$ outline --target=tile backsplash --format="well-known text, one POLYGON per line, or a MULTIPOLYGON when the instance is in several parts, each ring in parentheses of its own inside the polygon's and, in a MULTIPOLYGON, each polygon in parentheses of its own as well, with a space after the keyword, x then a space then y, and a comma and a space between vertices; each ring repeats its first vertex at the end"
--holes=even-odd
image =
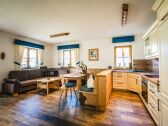
POLYGON ((156 73, 154 74, 159 74, 159 59, 157 58, 153 59, 137 59, 133 60, 133 69, 138 70, 143 70, 149 72, 156 73))

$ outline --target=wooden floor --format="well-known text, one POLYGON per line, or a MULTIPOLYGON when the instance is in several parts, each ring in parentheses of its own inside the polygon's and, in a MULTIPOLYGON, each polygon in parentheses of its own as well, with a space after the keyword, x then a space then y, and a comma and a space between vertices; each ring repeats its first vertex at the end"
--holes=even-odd
POLYGON ((82 126, 139 126, 153 126, 155 125, 153 121, 145 108, 138 95, 131 92, 117 91, 113 91, 111 94, 106 112, 97 112, 94 107, 88 106, 81 106, 79 102, 76 102, 76 99, 74 95, 72 97, 69 95, 65 104, 64 104, 62 99, 59 103, 60 91, 55 91, 51 93, 47 96, 45 96, 45 91, 37 95, 35 92, 31 91, 20 95, 18 97, 4 96, 0 96, 0 126, 82 126))

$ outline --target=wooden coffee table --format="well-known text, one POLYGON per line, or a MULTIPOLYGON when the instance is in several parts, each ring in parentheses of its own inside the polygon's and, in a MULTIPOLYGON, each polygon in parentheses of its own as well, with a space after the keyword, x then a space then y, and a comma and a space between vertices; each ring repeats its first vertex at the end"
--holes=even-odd
POLYGON ((60 77, 47 77, 49 78, 45 78, 37 80, 37 92, 39 92, 39 89, 42 88, 47 90, 47 96, 49 92, 49 88, 53 88, 57 87, 59 90, 59 83, 61 79, 60 77))

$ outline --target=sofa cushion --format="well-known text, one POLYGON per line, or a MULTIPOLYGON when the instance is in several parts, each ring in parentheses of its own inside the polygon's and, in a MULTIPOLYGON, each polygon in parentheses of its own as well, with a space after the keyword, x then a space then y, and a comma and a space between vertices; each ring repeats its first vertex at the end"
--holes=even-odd
POLYGON ((22 70, 24 71, 10 71, 8 75, 8 78, 11 79, 16 79, 20 81, 30 80, 29 79, 29 74, 27 70, 22 70))
POLYGON ((88 88, 86 83, 85 85, 80 87, 81 92, 82 91, 89 92, 93 92, 93 88, 88 88))
POLYGON ((26 80, 28 81, 24 81, 20 82, 20 86, 23 87, 35 85, 37 84, 37 81, 33 80, 26 80))
POLYGON ((42 74, 40 69, 35 69, 37 70, 28 70, 29 76, 29 78, 30 80, 35 79, 42 77, 42 74))

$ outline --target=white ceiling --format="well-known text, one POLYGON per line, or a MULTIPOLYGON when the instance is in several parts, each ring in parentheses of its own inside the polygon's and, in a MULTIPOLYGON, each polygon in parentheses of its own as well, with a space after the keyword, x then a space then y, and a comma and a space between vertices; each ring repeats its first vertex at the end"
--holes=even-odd
POLYGON ((54 43, 59 42, 79 41, 89 39, 96 39, 115 36, 135 34, 143 34, 149 27, 155 19, 156 17, 155 13, 151 10, 154 0, 0 0, 0 30, 35 39, 46 42, 54 43), (122 3, 129 3, 129 9, 127 25, 124 27, 122 27, 121 22, 121 11, 122 3), (56 38, 49 38, 49 35, 58 33, 62 32, 68 32, 72 33, 68 36, 56 38))

